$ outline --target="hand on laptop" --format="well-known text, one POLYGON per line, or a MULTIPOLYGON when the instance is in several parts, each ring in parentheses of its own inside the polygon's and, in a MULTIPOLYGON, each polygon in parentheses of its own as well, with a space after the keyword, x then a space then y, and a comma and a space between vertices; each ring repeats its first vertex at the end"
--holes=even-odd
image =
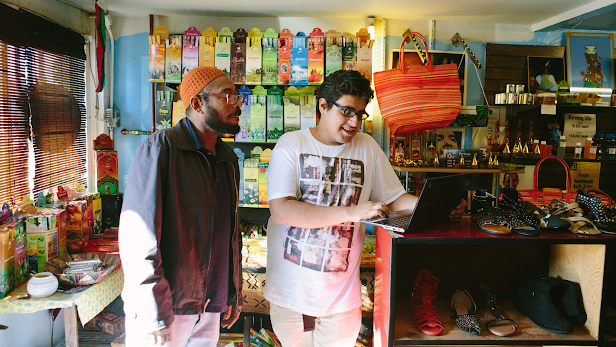
POLYGON ((449 218, 451 220, 460 220, 465 210, 465 208, 467 205, 467 201, 463 199, 462 199, 460 204, 450 213, 449 218))
POLYGON ((376 202, 370 201, 365 203, 359 204, 350 208, 351 210, 350 214, 351 216, 351 220, 356 221, 363 219, 383 218, 388 217, 390 212, 388 206, 381 202, 376 202))

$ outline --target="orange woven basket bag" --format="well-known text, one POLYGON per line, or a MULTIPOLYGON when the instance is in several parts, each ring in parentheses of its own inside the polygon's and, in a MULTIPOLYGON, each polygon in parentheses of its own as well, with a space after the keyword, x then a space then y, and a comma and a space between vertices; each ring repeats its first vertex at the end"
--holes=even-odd
POLYGON ((374 73, 373 77, 376 95, 382 117, 390 130, 391 134, 400 134, 423 130, 444 128, 455 120, 460 111, 461 101, 460 82, 456 64, 432 65, 425 39, 420 33, 410 32, 404 38, 400 47, 399 68, 374 73), (404 63, 404 42, 412 35, 420 39, 426 49, 426 65, 413 65, 406 67, 404 63))

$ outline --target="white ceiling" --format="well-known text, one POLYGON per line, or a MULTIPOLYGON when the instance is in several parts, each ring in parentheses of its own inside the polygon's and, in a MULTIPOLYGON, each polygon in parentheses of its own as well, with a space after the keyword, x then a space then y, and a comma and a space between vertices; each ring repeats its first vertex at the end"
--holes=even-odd
MULTIPOLYGON (((101 7, 108 11, 126 15, 177 15, 255 17, 322 17, 365 18, 369 16, 380 18, 414 20, 433 20, 530 25, 532 30, 564 28, 592 29, 616 31, 616 0, 434 0, 430 1, 420 0, 254 0, 247 1, 211 0, 99 0, 101 7)), ((61 0, 65 2, 70 2, 89 12, 94 12, 94 0, 61 0)))

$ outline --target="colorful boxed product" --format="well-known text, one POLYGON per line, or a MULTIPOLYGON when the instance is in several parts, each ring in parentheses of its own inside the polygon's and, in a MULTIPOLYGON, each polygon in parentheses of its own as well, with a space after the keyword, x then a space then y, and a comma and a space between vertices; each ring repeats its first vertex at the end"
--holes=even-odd
POLYGON ((307 38, 303 32, 298 32, 293 38, 292 48, 291 65, 291 80, 292 84, 297 85, 308 85, 308 42, 307 38))
POLYGON ((370 35, 364 27, 357 34, 358 41, 357 56, 357 63, 356 70, 362 74, 362 76, 371 81, 372 81, 372 49, 374 40, 370 40, 370 35))
POLYGON ((178 84, 181 80, 182 54, 182 35, 172 35, 167 37, 166 42, 165 74, 165 82, 178 84))
POLYGON ((169 32, 164 25, 159 25, 148 38, 149 38, 149 82, 165 82, 165 45, 166 39, 169 34, 169 32))
MULTIPOLYGON (((251 141, 256 142, 266 142, 266 121, 267 117, 266 110, 266 105, 267 95, 255 95, 254 93, 251 99, 250 125, 250 129, 251 141)), ((258 88, 262 86, 257 86, 253 92, 258 88)))
POLYGON ((227 74, 227 76, 230 76, 231 62, 230 54, 232 33, 228 27, 224 27, 218 32, 218 36, 216 37, 215 50, 215 67, 221 70, 227 74))
POLYGON ((258 165, 259 168, 258 179, 259 192, 258 197, 259 203, 259 207, 269 207, 267 200, 267 172, 269 163, 265 162, 260 162, 258 165))
POLYGON ((81 232, 88 227, 87 218, 88 200, 77 200, 75 201, 71 201, 67 203, 66 210, 67 214, 66 219, 66 226, 67 234, 74 232, 81 232))
POLYGON ((246 84, 246 45, 247 33, 243 28, 239 28, 238 30, 233 33, 233 39, 231 45, 231 64, 230 77, 233 82, 237 84, 246 84))
POLYGON ((7 228, 5 229, 0 229, 0 297, 6 297, 15 287, 15 252, 14 248, 15 246, 13 229, 7 228))
POLYGON ((278 76, 278 53, 277 49, 278 35, 273 28, 266 29, 262 42, 263 49, 262 54, 262 75, 261 84, 266 85, 273 85, 277 84, 278 76))
POLYGON ((215 39, 217 35, 213 28, 207 27, 201 34, 199 38, 199 66, 215 67, 215 50, 214 45, 215 39))
POLYGON ((244 152, 239 148, 235 147, 237 148, 233 148, 233 150, 237 156, 238 158, 238 163, 240 175, 239 186, 239 196, 238 201, 240 206, 242 206, 244 197, 243 183, 244 185, 243 171, 245 156, 244 152))
POLYGON ((282 97, 279 95, 267 95, 267 142, 277 142, 280 137, 283 131, 282 116, 282 97))
POLYGON ((317 99, 315 95, 300 95, 300 125, 301 129, 311 128, 316 126, 316 121, 317 117, 316 112, 316 101, 317 99))
MULTIPOLYGON (((43 215, 47 216, 48 220, 50 220, 49 226, 51 229, 56 228, 58 231, 58 258, 67 254, 67 227, 66 229, 67 212, 63 209, 51 209, 42 212, 43 215)), ((100 196, 98 200, 100 202, 100 196)))
POLYGON ((241 86, 238 92, 239 94, 244 95, 244 100, 240 108, 241 112, 238 123, 240 127, 240 131, 235 135, 235 142, 251 142, 250 128, 251 106, 252 90, 246 86, 241 86))
POLYGON ((26 281, 29 271, 27 261, 27 248, 25 228, 25 224, 23 220, 19 219, 10 219, 0 226, 0 232, 3 230, 7 230, 13 234, 14 246, 14 281, 15 287, 17 287, 26 281))
POLYGON ((291 131, 300 130, 300 108, 299 101, 300 95, 294 87, 290 87, 285 92, 285 96, 283 97, 284 117, 284 133, 291 132, 291 131), (295 90, 288 91, 292 88, 295 90))
POLYGON ((357 58, 357 52, 356 39, 348 33, 343 33, 343 66, 343 70, 356 70, 357 58))
POLYGON ((26 229, 26 241, 28 249, 28 262, 30 273, 44 272, 43 268, 46 262, 58 257, 58 232, 57 228, 48 230, 44 230, 41 225, 39 226, 31 222, 33 218, 28 218, 25 223, 26 229))
POLYGON ((243 205, 249 207, 258 207, 259 201, 259 168, 258 166, 259 162, 259 158, 244 159, 244 196, 243 205))
POLYGON ((277 44, 278 50, 278 85, 287 85, 291 83, 291 59, 293 38, 293 34, 287 29, 283 29, 279 35, 277 44))
POLYGON ((262 47, 263 33, 257 28, 253 28, 248 34, 246 52, 246 84, 257 85, 261 84, 262 74, 262 57, 263 51, 262 47))
POLYGON ((326 34, 325 64, 325 74, 328 75, 334 72, 342 69, 342 38, 341 33, 334 30, 329 30, 326 34))
POLYGON ((172 115, 173 102, 174 94, 172 91, 156 91, 156 102, 155 100, 156 107, 155 126, 156 130, 160 130, 165 129, 171 127, 172 115))
POLYGON ((96 170, 97 190, 102 194, 115 194, 118 190, 118 164, 117 151, 96 151, 96 170))
POLYGON ((110 335, 115 336, 121 336, 124 332, 124 317, 117 314, 110 310, 105 308, 91 320, 85 325, 88 327, 93 328, 110 335))
POLYGON ((308 69, 309 73, 308 82, 311 85, 319 85, 323 82, 324 74, 325 45, 325 38, 323 33, 320 28, 315 28, 310 35, 309 42, 308 65, 308 69))
POLYGON ((101 134, 94 140, 94 144, 93 149, 96 150, 113 150, 114 148, 114 140, 112 140, 110 136, 106 134, 101 134))
POLYGON ((200 33, 195 27, 191 27, 185 31, 183 38, 182 57, 182 79, 190 70, 199 66, 199 41, 200 33))
POLYGON ((176 125, 182 118, 186 117, 185 110, 182 100, 178 100, 178 101, 173 102, 172 123, 172 127, 176 125))

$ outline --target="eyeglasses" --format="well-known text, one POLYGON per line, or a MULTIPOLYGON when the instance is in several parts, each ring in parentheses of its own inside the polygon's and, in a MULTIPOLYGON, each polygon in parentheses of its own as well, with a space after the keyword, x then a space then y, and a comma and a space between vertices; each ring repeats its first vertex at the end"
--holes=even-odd
POLYGON ((342 111, 343 115, 349 118, 351 118, 357 116, 359 120, 363 120, 367 119, 369 115, 366 111, 355 111, 351 109, 343 107, 336 103, 337 102, 329 101, 331 102, 342 111))
POLYGON ((206 93, 200 93, 202 94, 198 94, 198 96, 213 96, 222 97, 226 98, 227 104, 231 105, 235 105, 239 102, 243 102, 244 100, 244 95, 242 94, 226 94, 206 93))

